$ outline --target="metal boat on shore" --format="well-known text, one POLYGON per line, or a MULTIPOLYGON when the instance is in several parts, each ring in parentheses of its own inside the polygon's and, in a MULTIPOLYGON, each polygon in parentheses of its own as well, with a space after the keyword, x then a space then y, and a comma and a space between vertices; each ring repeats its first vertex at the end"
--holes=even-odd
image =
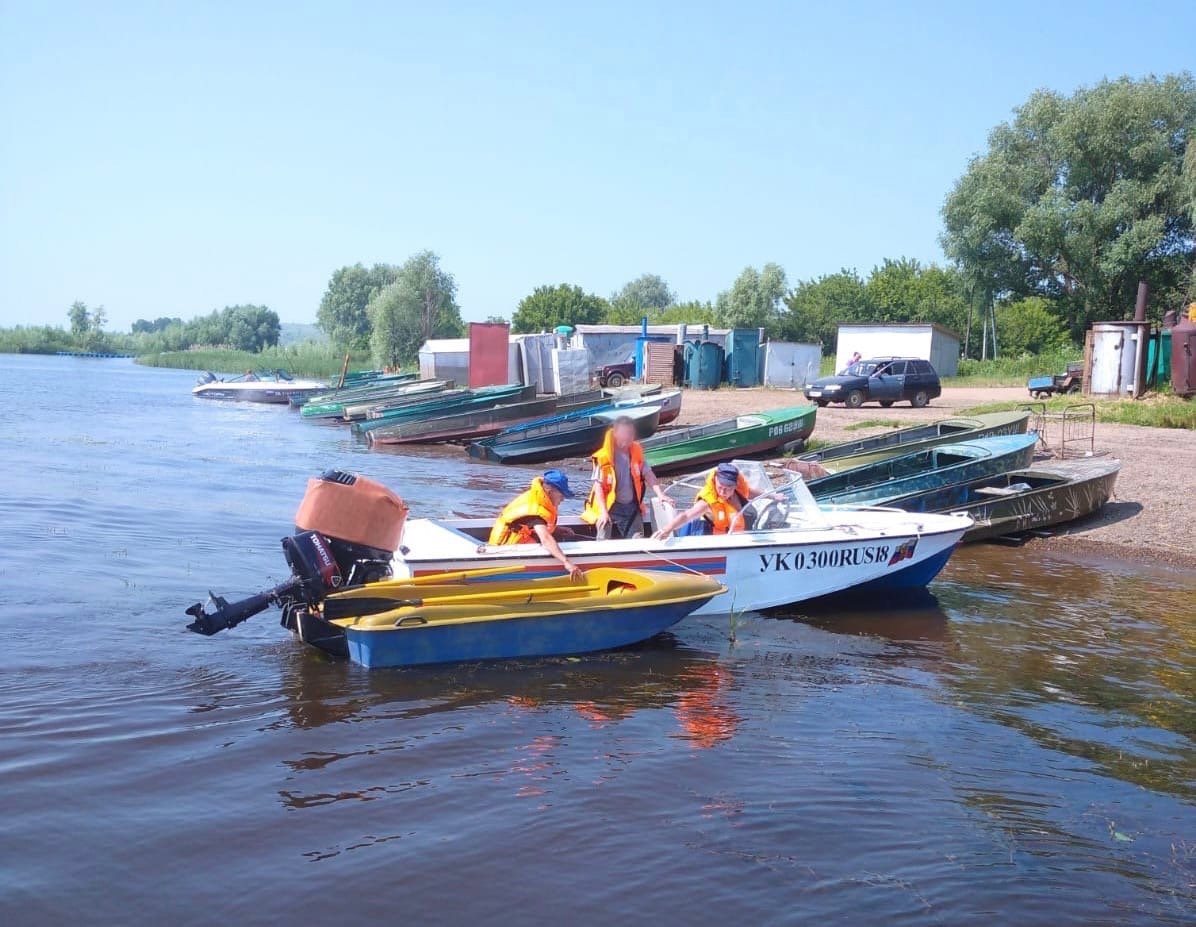
POLYGON ((905 496, 891 503, 904 510, 914 512, 961 512, 971 517, 974 523, 964 536, 964 543, 978 541, 1067 523, 1097 512, 1112 496, 1121 461, 1099 458, 1041 462, 1029 467, 905 496))
POLYGON ((983 438, 964 443, 942 445, 886 459, 808 481, 806 485, 815 498, 823 503, 857 505, 899 505, 902 497, 938 488, 1028 467, 1033 458, 1038 439, 1036 433, 983 438))
POLYGON ((835 473, 888 458, 944 444, 965 442, 985 437, 1027 433, 1030 416, 1029 411, 1018 411, 987 413, 974 416, 944 419, 932 423, 894 430, 858 440, 845 442, 798 455, 795 460, 819 464, 827 473, 835 473))
POLYGON ((543 423, 533 422, 521 427, 504 431, 492 437, 471 443, 468 447, 469 456, 478 459, 507 464, 534 463, 571 457, 585 458, 592 454, 601 444, 606 431, 615 419, 625 416, 632 419, 641 438, 652 435, 659 425, 660 405, 628 406, 587 414, 583 417, 564 416, 558 419, 550 419, 543 423))
POLYGON ((812 404, 741 415, 710 424, 678 429, 662 433, 641 443, 647 461, 657 473, 672 472, 746 456, 765 453, 808 438, 814 429, 817 407, 812 404))

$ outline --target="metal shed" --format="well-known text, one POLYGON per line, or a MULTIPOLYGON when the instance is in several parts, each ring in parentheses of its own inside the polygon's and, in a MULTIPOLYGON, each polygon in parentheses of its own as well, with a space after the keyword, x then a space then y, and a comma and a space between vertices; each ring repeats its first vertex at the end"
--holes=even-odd
POLYGON ((766 387, 800 389, 819 376, 821 361, 821 344, 813 344, 770 341, 762 347, 762 382, 766 387))
POLYGON ((960 353, 960 337, 956 332, 934 323, 845 323, 838 326, 835 370, 839 371, 846 367, 853 353, 858 351, 863 358, 896 356, 920 358, 929 361, 943 378, 956 375, 960 353))
MULTIPOLYGON (((468 338, 458 339, 436 339, 425 342, 418 352, 420 377, 425 379, 436 378, 453 380, 459 385, 464 386, 470 384, 470 342, 468 338)), ((518 345, 514 342, 508 342, 507 383, 522 383, 522 376, 518 345)))

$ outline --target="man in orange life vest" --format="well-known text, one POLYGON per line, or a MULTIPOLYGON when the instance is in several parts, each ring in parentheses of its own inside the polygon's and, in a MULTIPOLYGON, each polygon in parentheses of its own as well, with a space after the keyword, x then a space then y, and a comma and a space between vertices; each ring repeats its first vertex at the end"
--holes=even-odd
MULTIPOLYGON (((747 502, 761 495, 751 489, 737 467, 729 463, 722 463, 710 472, 692 507, 675 515, 671 521, 654 534, 654 539, 664 540, 680 527, 698 519, 704 519, 708 530, 704 533, 719 535, 743 530, 747 527, 742 511, 747 502)), ((766 494, 771 498, 780 499, 780 494, 766 494)))
POLYGON ((540 543, 561 564, 574 580, 582 579, 582 570, 570 561, 561 549, 556 538, 559 505, 564 499, 573 497, 566 475, 558 469, 551 469, 533 480, 529 489, 510 502, 499 515, 489 536, 488 544, 493 545, 540 543))
POLYGON ((636 439, 635 424, 630 418, 620 417, 608 428, 602 446, 591 456, 594 466, 592 486, 582 516, 583 521, 595 525, 597 539, 642 537, 643 533, 643 513, 646 488, 651 488, 667 506, 673 504, 644 458, 642 449, 636 439))

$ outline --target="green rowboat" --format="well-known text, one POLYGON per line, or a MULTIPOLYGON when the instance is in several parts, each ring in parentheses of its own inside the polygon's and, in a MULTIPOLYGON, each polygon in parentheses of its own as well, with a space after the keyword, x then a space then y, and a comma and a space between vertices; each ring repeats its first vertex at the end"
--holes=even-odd
POLYGON ((813 404, 742 415, 705 425, 678 429, 657 435, 641 442, 646 460, 657 473, 673 472, 726 461, 734 458, 766 453, 786 445, 809 437, 814 427, 817 408, 813 404))

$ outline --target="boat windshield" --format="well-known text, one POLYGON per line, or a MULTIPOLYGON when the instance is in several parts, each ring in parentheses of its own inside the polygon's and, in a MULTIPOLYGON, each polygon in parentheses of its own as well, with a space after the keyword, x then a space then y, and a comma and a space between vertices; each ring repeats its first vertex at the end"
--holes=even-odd
MULTIPOLYGON (((779 479, 773 479, 762 462, 750 460, 732 460, 755 495, 778 493, 782 495, 785 524, 790 527, 814 527, 826 525, 826 517, 799 474, 784 470, 779 479)), ((690 506, 705 482, 708 470, 675 481, 668 489, 668 495, 675 500, 678 508, 690 506)), ((653 515, 658 524, 668 520, 668 513, 656 510, 661 505, 659 500, 653 499, 653 515)), ((748 530, 767 530, 776 528, 776 524, 766 524, 748 530)), ((754 508, 759 508, 767 499, 761 498, 758 503, 752 504, 754 508)))

